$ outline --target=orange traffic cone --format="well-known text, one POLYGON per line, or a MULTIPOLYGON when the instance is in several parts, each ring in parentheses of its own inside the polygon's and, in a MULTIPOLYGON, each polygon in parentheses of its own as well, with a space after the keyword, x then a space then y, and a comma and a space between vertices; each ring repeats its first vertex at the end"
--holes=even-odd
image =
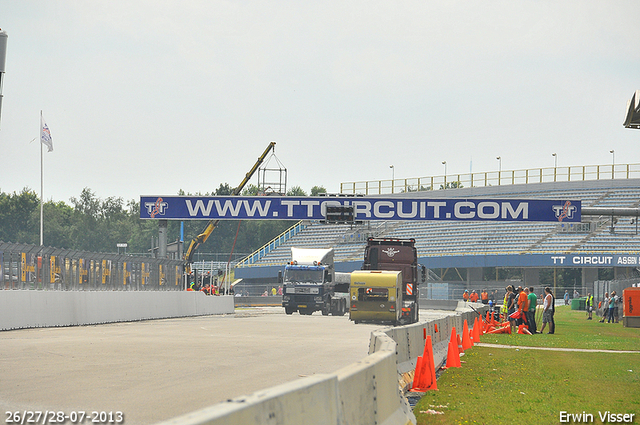
POLYGON ((476 318, 473 330, 473 338, 474 344, 480 342, 481 330, 480 331, 481 325, 481 320, 477 318, 476 318))
POLYGON ((531 333, 528 329, 525 324, 522 324, 518 326, 518 334, 526 334, 531 335, 531 333))
POLYGON ((418 387, 419 383, 423 382, 422 373, 422 364, 423 358, 424 357, 421 356, 417 357, 415 373, 414 372, 414 377, 412 385, 412 389, 418 387))
POLYGON ((461 337, 458 333, 457 335, 458 349, 459 353, 464 353, 464 350, 461 337))
POLYGON ((473 343, 470 338, 470 334, 466 318, 464 321, 462 339, 462 345, 464 350, 466 350, 472 347, 473 347, 473 343))
POLYGON ((453 326, 450 340, 448 346, 448 351, 446 364, 445 368, 456 367, 461 367, 460 354, 458 350, 457 337, 455 328, 453 326))
POLYGON ((499 327, 487 333, 492 334, 496 334, 511 333, 510 331, 510 327, 499 327))
POLYGON ((415 392, 425 392, 431 390, 437 390, 437 384, 436 379, 432 345, 430 335, 428 335, 420 365, 420 372, 416 371, 416 376, 417 374, 420 380, 416 380, 414 375, 414 381, 410 391, 415 392))

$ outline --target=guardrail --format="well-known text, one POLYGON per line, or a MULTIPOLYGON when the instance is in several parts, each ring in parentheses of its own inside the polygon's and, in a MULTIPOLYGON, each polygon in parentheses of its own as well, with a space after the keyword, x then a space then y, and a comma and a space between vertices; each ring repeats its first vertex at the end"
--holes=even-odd
POLYGON ((354 194, 375 195, 458 188, 495 186, 521 184, 528 184, 549 182, 599 180, 608 179, 627 179, 640 177, 640 164, 610 164, 602 165, 554 167, 472 173, 449 174, 436 176, 399 179, 387 179, 370 181, 346 182, 340 184, 340 193, 347 194, 354 194))
MULTIPOLYGON (((432 336, 435 366, 439 367, 446 355, 447 344, 453 325, 460 333, 465 319, 471 324, 478 313, 469 309, 455 315, 401 327, 389 328, 371 333, 369 355, 361 361, 343 368, 332 374, 316 375, 284 384, 246 396, 240 397, 164 422, 165 425, 246 425, 276 423, 281 425, 314 424, 322 425, 415 424, 416 419, 400 387, 400 377, 415 367, 416 358, 424 353, 425 333, 432 336)), ((481 304, 473 304, 482 314, 488 307, 481 304)))
POLYGON ((8 243, 0 242, 0 289, 65 290, 161 290, 182 290, 183 263, 178 260, 163 259, 106 253, 99 253, 33 245, 8 243))

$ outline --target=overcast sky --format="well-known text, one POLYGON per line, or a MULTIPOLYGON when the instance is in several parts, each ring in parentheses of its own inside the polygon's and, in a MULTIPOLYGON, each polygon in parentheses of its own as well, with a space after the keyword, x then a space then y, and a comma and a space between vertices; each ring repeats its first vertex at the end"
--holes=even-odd
POLYGON ((307 193, 315 184, 337 193, 340 182, 391 179, 393 164, 396 178, 442 175, 445 160, 450 174, 498 170, 500 155, 503 170, 553 166, 556 151, 559 166, 611 164, 613 148, 617 163, 640 163, 640 131, 623 128, 627 102, 640 86, 638 0, 620 1, 268 1, 62 1, 0 0, 0 27, 9 34, 0 131, 0 191, 11 192, 27 187, 40 192, 40 151, 38 139, 40 109, 52 134, 54 152, 45 153, 45 199, 68 202, 87 186, 102 198, 114 196, 138 200, 140 195, 173 195, 181 189, 190 193, 214 191, 222 182, 236 187, 270 141, 277 141, 276 154, 288 171, 288 186, 301 186, 307 193))

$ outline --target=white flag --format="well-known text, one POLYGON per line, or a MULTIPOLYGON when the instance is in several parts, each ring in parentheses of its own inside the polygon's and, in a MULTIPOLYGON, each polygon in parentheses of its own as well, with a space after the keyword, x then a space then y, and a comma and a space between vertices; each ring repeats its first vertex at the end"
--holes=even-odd
POLYGON ((41 118, 41 143, 45 145, 47 147, 48 151, 49 152, 53 151, 53 147, 51 135, 47 125, 41 118))

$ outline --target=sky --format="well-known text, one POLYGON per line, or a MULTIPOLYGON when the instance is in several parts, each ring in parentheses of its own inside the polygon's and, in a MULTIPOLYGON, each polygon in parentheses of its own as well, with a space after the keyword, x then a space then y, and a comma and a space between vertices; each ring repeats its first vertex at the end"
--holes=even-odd
POLYGON ((26 187, 40 193, 40 110, 51 132, 54 151, 44 153, 44 199, 68 202, 89 187, 99 198, 122 197, 125 201, 146 196, 212 192, 224 182, 236 187, 271 141, 276 141, 275 154, 287 170, 287 187, 299 186, 308 193, 313 186, 323 186, 331 193, 338 192, 342 182, 443 175, 443 160, 449 174, 498 170, 500 155, 503 170, 552 167, 557 153, 558 166, 611 164, 614 149, 616 163, 640 163, 640 131, 623 128, 628 100, 640 86, 638 0, 586 1, 474 1, 250 1, 93 0, 89 2, 54 0, 0 0, 0 26, 8 35, 0 130, 0 192, 19 192, 26 187))

